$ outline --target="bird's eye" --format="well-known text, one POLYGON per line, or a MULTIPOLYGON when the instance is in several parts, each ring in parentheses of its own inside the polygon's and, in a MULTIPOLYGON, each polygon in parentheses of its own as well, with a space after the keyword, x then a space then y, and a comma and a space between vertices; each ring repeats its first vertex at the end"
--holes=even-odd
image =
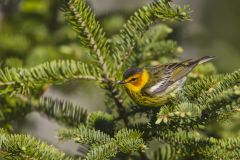
POLYGON ((138 79, 139 78, 132 78, 131 81, 134 81, 138 79))

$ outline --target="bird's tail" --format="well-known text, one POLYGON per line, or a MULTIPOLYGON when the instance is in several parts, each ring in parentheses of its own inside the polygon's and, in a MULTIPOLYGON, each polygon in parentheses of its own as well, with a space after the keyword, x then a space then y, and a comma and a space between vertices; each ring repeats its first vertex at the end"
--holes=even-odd
POLYGON ((205 56, 195 61, 197 65, 198 64, 202 64, 211 60, 214 59, 214 56, 205 56))

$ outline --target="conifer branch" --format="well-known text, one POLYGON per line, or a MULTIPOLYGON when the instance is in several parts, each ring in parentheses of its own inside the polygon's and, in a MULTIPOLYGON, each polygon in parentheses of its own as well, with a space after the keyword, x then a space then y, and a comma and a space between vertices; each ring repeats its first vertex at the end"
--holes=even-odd
MULTIPOLYGON (((167 123, 172 123, 187 127, 201 124, 205 123, 210 120, 218 119, 220 115, 224 112, 224 108, 233 103, 239 101, 240 95, 234 90, 235 86, 239 84, 240 74, 240 69, 232 73, 220 76, 213 76, 200 81, 191 85, 187 86, 184 90, 179 96, 178 102, 171 106, 166 106, 161 109, 158 115, 158 120, 155 122, 158 124, 162 122, 167 123), (201 93, 197 92, 201 88, 203 89, 201 93), (181 99, 182 95, 183 94, 184 99, 181 99), (179 119, 184 120, 179 122, 179 119), (194 96, 194 94, 198 94, 194 96)), ((237 105, 231 107, 231 110, 228 106, 229 111, 232 111, 238 107, 237 105)))
POLYGON ((226 120, 228 118, 223 115, 225 115, 230 113, 230 115, 236 112, 234 111, 240 107, 238 105, 240 101, 240 95, 235 92, 235 89, 229 89, 227 90, 226 90, 221 93, 217 94, 206 101, 205 105, 201 105, 204 106, 200 108, 202 108, 202 113, 201 117, 198 118, 200 119, 196 119, 200 122, 206 122, 210 121, 223 119, 225 117, 226 120), (215 112, 212 112, 213 111, 215 112))
POLYGON ((89 114, 87 121, 88 127, 95 128, 97 127, 97 123, 101 121, 107 122, 111 123, 113 121, 113 117, 112 115, 105 112, 99 111, 95 112, 93 112, 89 114))
POLYGON ((156 160, 170 160, 176 158, 174 159, 178 158, 176 156, 176 152, 174 148, 175 147, 170 146, 172 145, 167 144, 163 143, 165 144, 160 144, 162 145, 155 150, 149 153, 153 153, 149 156, 151 156, 151 159, 156 160))
POLYGON ((129 64, 135 59, 132 57, 133 51, 134 49, 138 40, 141 39, 144 33, 150 26, 156 22, 156 20, 160 19, 164 21, 167 20, 182 20, 189 19, 187 8, 188 7, 181 8, 178 6, 172 6, 168 4, 170 3, 163 1, 159 1, 157 2, 153 2, 148 5, 141 8, 137 11, 130 18, 123 28, 120 32, 119 36, 116 41, 114 47, 114 55, 116 55, 117 65, 118 63, 118 68, 120 69, 123 64, 129 67, 129 64))
POLYGON ((50 118, 62 123, 68 126, 76 127, 80 125, 78 124, 85 124, 87 119, 87 111, 79 106, 66 101, 60 100, 53 100, 49 98, 41 98, 39 101, 35 102, 34 106, 36 106, 35 109, 40 112, 44 113, 46 115, 50 118))
POLYGON ((118 152, 118 149, 115 143, 114 142, 110 142, 102 145, 97 146, 93 146, 87 154, 85 159, 88 160, 99 160, 108 159, 114 157, 115 157, 118 152))
POLYGON ((84 126, 85 125, 81 125, 77 128, 71 128, 63 129, 59 131, 58 136, 60 140, 70 140, 70 139, 74 140, 78 143, 92 145, 96 145, 105 144, 111 141, 111 140, 110 136, 100 131, 97 131, 93 129, 90 129, 84 126))
POLYGON ((29 69, 15 68, 7 68, 0 70, 0 93, 6 93, 11 92, 11 94, 17 94, 15 93, 25 94, 29 93, 32 88, 38 87, 44 84, 59 84, 70 80, 77 79, 93 80, 98 81, 102 81, 101 76, 99 70, 92 65, 86 64, 82 62, 71 60, 56 60, 54 61, 48 62, 29 69))
POLYGON ((109 47, 110 49, 109 43, 102 28, 99 23, 96 19, 95 15, 92 11, 90 7, 88 6, 87 5, 85 0, 62 0, 63 4, 63 10, 66 18, 70 24, 71 24, 78 35, 80 39, 80 43, 84 46, 87 47, 93 51, 92 55, 95 59, 99 66, 102 70, 104 75, 108 74, 107 58, 110 54, 109 53, 109 47))
MULTIPOLYGON (((224 75, 224 77, 220 80, 214 84, 207 90, 203 90, 203 91, 199 96, 197 99, 197 102, 201 104, 201 103, 205 103, 205 101, 211 97, 213 97, 218 94, 224 92, 222 91, 227 90, 234 87, 235 85, 239 85, 240 83, 240 69, 232 73, 224 75)), ((210 81, 212 81, 211 79, 210 81)))
POLYGON ((201 136, 199 133, 195 132, 187 132, 182 131, 178 132, 168 132, 162 133, 159 140, 164 141, 167 143, 172 144, 172 148, 173 146, 176 150, 176 154, 175 157, 186 159, 197 157, 199 159, 222 159, 220 158, 227 159, 238 159, 240 156, 240 146, 239 148, 240 139, 239 137, 218 139, 211 137, 210 138, 201 136), (191 154, 187 154, 187 152, 191 152, 191 154))
POLYGON ((139 41, 136 47, 134 56, 135 60, 134 65, 139 66, 139 65, 144 66, 150 66, 152 61, 157 62, 160 64, 163 57, 164 61, 168 60, 171 61, 177 58, 183 50, 180 46, 178 46, 177 42, 173 40, 167 40, 166 38, 172 31, 173 30, 165 25, 160 24, 153 27, 143 35, 143 36, 139 41), (145 59, 144 60, 144 61, 141 60, 145 59))
POLYGON ((110 72, 108 68, 109 67, 108 60, 111 60, 110 55, 110 46, 104 32, 92 11, 87 5, 85 0, 63 0, 64 4, 63 11, 64 9, 65 16, 68 21, 73 25, 75 31, 77 32, 83 46, 89 47, 93 52, 91 55, 95 58, 96 62, 100 64, 99 65, 102 71, 102 76, 107 85, 105 88, 107 90, 111 93, 111 96, 115 103, 118 109, 121 113, 124 113, 124 106, 122 105, 122 101, 117 93, 118 93, 117 88, 113 86, 109 76, 110 72))
MULTIPOLYGON (((123 101, 120 94, 118 89, 117 89, 115 85, 114 85, 110 82, 108 82, 108 86, 107 84, 106 88, 109 93, 108 92, 109 97, 113 100, 117 108, 118 114, 121 115, 125 115, 126 113, 125 107, 123 103, 123 101)), ((123 118, 125 125, 128 125, 128 118, 126 116, 123 118)))
POLYGON ((113 121, 113 117, 112 115, 105 112, 99 111, 95 112, 93 112, 88 115, 87 121, 87 125, 89 128, 93 128, 97 130, 99 130, 112 136, 114 134, 115 126, 114 122, 113 121))
POLYGON ((10 123, 14 120, 18 120, 24 118, 26 115, 27 114, 32 111, 32 107, 30 105, 26 105, 25 101, 24 103, 20 98, 15 98, 11 97, 11 98, 8 96, 4 96, 0 95, 0 126, 8 125, 10 123))
POLYGON ((28 113, 32 111, 37 111, 47 116, 48 118, 56 120, 59 123, 63 124, 67 126, 74 127, 78 126, 80 124, 86 124, 87 118, 87 111, 81 107, 64 100, 57 100, 59 99, 53 100, 54 99, 44 97, 39 99, 33 99, 33 98, 21 95, 16 95, 12 97, 11 96, 11 101, 6 97, 1 97, 0 95, 0 106, 2 106, 2 109, 0 111, 0 115, 2 116, 0 120, 0 124, 8 123, 8 122, 22 118, 28 113), (5 104, 3 106, 1 102, 5 104), (11 110, 11 112, 8 111, 11 110))
POLYGON ((39 159, 58 160, 69 160, 73 159, 67 156, 63 153, 56 149, 52 146, 47 145, 47 144, 40 141, 35 138, 28 135, 9 134, 7 133, 2 129, 0 131, 0 157, 11 160, 16 159, 31 159, 35 160, 39 159))
POLYGON ((115 156, 118 152, 127 153, 144 150, 146 147, 141 137, 142 133, 139 132, 134 130, 127 129, 123 129, 121 130, 112 138, 106 134, 102 132, 94 130, 95 129, 90 129, 82 125, 77 129, 74 128, 70 129, 66 129, 60 130, 59 135, 58 133, 59 138, 64 140, 68 139, 72 139, 76 141, 77 143, 86 144, 90 145, 90 149, 85 158, 90 160, 101 159, 107 159, 115 156))
MULTIPOLYGON (((153 108, 134 105, 123 89, 117 88, 116 82, 127 68, 133 65, 140 67, 164 62, 175 61, 182 50, 174 40, 166 40, 172 29, 164 25, 152 26, 159 20, 166 21, 189 20, 189 7, 180 7, 176 5, 170 5, 170 0, 155 1, 139 9, 131 16, 118 35, 112 39, 108 39, 91 8, 87 4, 87 0, 61 0, 63 6, 62 9, 66 18, 73 27, 79 37, 81 45, 88 49, 94 63, 88 64, 72 60, 58 60, 47 62, 32 68, 8 68, 0 69, 0 125, 8 126, 15 118, 23 117, 28 113, 35 110, 67 126, 68 127, 57 132, 60 140, 73 140, 80 145, 85 144, 88 150, 83 158, 90 160, 115 159, 182 159, 240 159, 240 139, 236 132, 234 139, 223 134, 213 135, 208 130, 209 124, 222 122, 227 120, 228 124, 233 121, 230 117, 240 111, 240 69, 231 74, 214 75, 210 77, 202 78, 209 69, 199 70, 200 76, 188 75, 193 79, 188 79, 182 91, 171 94, 172 99, 160 108, 153 108), (98 81, 97 85, 106 91, 106 104, 109 110, 105 112, 99 111, 88 114, 85 109, 64 100, 55 100, 47 98, 34 99, 40 94, 28 95, 31 91, 39 88, 46 84, 60 84, 74 79, 78 79, 98 81), (159 148, 150 158, 148 153, 142 153, 146 148, 145 144, 159 139, 159 148), (194 83, 196 77, 201 79, 194 83), (123 119, 124 124, 118 122, 123 119), (202 136, 199 130, 204 131, 202 136), (15 95, 11 97, 7 93, 15 95)), ((56 149, 28 135, 9 134, 0 129, 0 157, 7 159, 59 159, 68 160, 72 159, 56 149)))
POLYGON ((160 24, 162 23, 158 24, 154 26, 153 26, 142 35, 144 36, 140 39, 139 40, 139 45, 145 47, 143 48, 148 48, 148 45, 154 43, 154 42, 163 41, 168 37, 168 35, 172 33, 173 31, 173 29, 168 26, 164 24, 160 24))
MULTIPOLYGON (((124 102, 122 98, 123 98, 121 92, 120 94, 120 90, 116 87, 116 80, 105 79, 103 82, 104 82, 102 86, 101 87, 106 90, 106 96, 108 96, 108 100, 107 97, 105 100, 107 99, 108 101, 104 101, 109 104, 109 103, 113 104, 112 106, 117 109, 119 115, 124 115, 126 112, 125 108, 127 107, 125 105, 124 107, 124 102)), ((124 122, 127 126, 128 121, 126 116, 124 119, 124 122)))
POLYGON ((157 43, 153 43, 148 45, 144 50, 145 53, 148 52, 152 51, 154 53, 151 55, 151 59, 153 60, 156 59, 160 57, 165 57, 174 58, 175 56, 176 51, 178 47, 177 43, 175 41, 169 40, 164 40, 166 41, 161 41, 157 43), (160 49, 162 50, 159 50, 160 49))
POLYGON ((128 153, 134 151, 136 151, 140 149, 144 150, 146 146, 145 147, 144 142, 142 138, 141 139, 142 134, 141 132, 134 130, 126 129, 122 129, 115 135, 115 139, 118 146, 121 152, 128 153))

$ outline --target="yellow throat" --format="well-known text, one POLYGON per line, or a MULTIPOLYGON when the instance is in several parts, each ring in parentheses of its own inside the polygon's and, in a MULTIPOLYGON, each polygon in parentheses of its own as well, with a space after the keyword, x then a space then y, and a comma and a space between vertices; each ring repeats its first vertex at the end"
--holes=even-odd
POLYGON ((133 92, 140 92, 143 87, 145 86, 149 79, 149 75, 147 70, 145 69, 143 69, 143 70, 140 77, 136 82, 130 83, 126 83, 125 86, 126 88, 133 92))

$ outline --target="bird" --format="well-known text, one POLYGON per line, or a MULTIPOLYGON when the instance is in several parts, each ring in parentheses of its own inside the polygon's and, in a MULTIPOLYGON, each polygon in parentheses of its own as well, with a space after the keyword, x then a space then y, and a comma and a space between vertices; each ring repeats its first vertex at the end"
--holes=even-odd
POLYGON ((153 66, 140 68, 136 67, 132 67, 128 69, 123 73, 122 80, 116 83, 120 85, 124 85, 125 89, 128 94, 137 104, 141 106, 152 107, 160 107, 167 103, 170 99, 174 97, 183 87, 184 83, 187 79, 187 75, 198 65, 209 61, 213 59, 213 56, 205 56, 196 60, 190 59, 179 62, 153 66))

